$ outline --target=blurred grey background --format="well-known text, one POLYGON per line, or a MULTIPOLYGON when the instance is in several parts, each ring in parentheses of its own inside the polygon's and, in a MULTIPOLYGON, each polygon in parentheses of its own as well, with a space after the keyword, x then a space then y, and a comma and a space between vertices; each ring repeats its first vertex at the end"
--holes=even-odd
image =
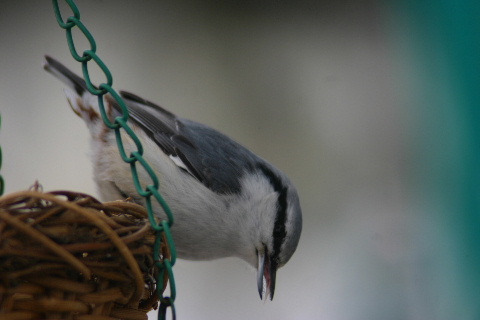
MULTIPOLYGON (((274 302, 261 302, 256 291, 255 272, 239 260, 229 259, 206 262, 179 261, 174 269, 178 295, 176 305, 179 319, 330 319, 334 320, 383 319, 476 319, 480 318, 479 296, 480 228, 478 210, 478 111, 472 106, 479 83, 479 28, 472 30, 469 25, 478 14, 478 5, 453 1, 436 4, 432 1, 385 2, 381 1, 143 1, 77 0, 82 19, 97 41, 98 53, 113 73, 115 89, 126 89, 184 116, 211 125, 237 140, 285 171, 299 188, 304 215, 304 230, 296 255, 278 274, 274 302)), ((70 57, 64 31, 57 26, 50 1, 22 1, 0 1, 0 110, 2 117, 0 144, 3 150, 3 173, 7 193, 28 188, 37 178, 46 190, 67 189, 95 194, 88 151, 88 132, 83 122, 70 111, 62 91, 62 84, 42 70, 43 54, 49 54, 80 73, 81 66, 70 57)), ((88 48, 78 35, 78 52, 88 48)), ((105 81, 94 69, 94 83, 105 81)))

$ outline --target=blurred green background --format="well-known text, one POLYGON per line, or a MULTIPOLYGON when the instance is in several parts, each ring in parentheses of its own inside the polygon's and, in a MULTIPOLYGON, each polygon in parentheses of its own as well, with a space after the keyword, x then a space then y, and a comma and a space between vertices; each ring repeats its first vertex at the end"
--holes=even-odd
MULTIPOLYGON (((96 37, 99 54, 113 72, 115 89, 126 89, 158 103, 180 115, 203 122, 225 132, 286 172, 299 188, 304 214, 304 230, 299 247, 289 264, 279 271, 274 302, 260 302, 255 287, 255 273, 240 260, 228 259, 209 262, 179 261, 175 269, 178 295, 176 308, 180 319, 330 319, 334 320, 411 319, 480 319, 480 212, 479 208, 480 118, 480 4, 476 1, 232 1, 149 1, 78 0, 82 20, 96 37)), ((69 56, 64 31, 57 26, 50 1, 22 1, 0 1, 0 111, 3 115, 0 136, 7 193, 27 188, 38 178, 46 190, 67 189, 95 194, 88 155, 88 132, 82 121, 71 112, 62 93, 62 84, 42 70, 43 54, 49 54, 80 73, 80 65, 69 56)))

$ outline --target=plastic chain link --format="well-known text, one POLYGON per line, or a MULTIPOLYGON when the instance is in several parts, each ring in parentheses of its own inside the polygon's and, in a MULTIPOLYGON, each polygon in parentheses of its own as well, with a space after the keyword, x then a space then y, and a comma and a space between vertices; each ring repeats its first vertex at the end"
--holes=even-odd
POLYGON ((159 192, 159 181, 152 168, 143 157, 143 147, 140 141, 128 124, 129 115, 126 105, 118 93, 112 88, 113 78, 107 67, 96 53, 96 41, 80 19, 80 12, 73 0, 65 0, 74 15, 64 20, 60 11, 58 0, 52 0, 56 18, 60 27, 66 30, 67 42, 73 58, 82 64, 83 75, 89 92, 97 96, 100 112, 105 125, 115 131, 116 139, 120 155, 125 162, 130 164, 134 184, 139 194, 145 198, 148 217, 152 227, 156 232, 156 236, 153 253, 153 257, 158 269, 157 288, 160 304, 158 319, 165 319, 169 308, 174 320, 176 317, 174 303, 176 296, 175 283, 172 268, 176 260, 176 251, 170 229, 174 222, 173 215, 168 205, 159 192), (117 102, 121 109, 122 115, 117 117, 113 122, 109 120, 106 114, 103 96, 108 93, 117 102), (96 87, 91 83, 89 72, 89 64, 92 60, 103 72, 107 81, 96 87), (72 31, 76 26, 89 42, 90 49, 83 51, 82 56, 78 53, 73 38, 72 31), (152 196, 157 200, 168 218, 158 223, 153 213, 152 196), (132 152, 128 155, 125 149, 121 133, 122 129, 133 141, 137 150, 132 152), (143 188, 140 181, 137 169, 137 163, 145 170, 151 179, 151 184, 143 188), (166 244, 170 253, 170 258, 161 255, 162 235, 165 234, 166 244), (161 285, 166 274, 168 280, 170 295, 164 296, 165 286, 161 285))

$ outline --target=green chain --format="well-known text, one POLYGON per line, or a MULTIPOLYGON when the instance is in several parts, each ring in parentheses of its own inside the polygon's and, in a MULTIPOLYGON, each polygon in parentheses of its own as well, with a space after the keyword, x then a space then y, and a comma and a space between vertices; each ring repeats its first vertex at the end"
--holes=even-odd
MULTIPOLYGON (((4 192, 4 180, 2 175, 0 173, 0 196, 2 196, 4 192)), ((0 145, 0 170, 2 166, 2 150, 0 145)), ((1 115, 0 113, 0 129, 1 127, 1 115)))
POLYGON ((96 53, 96 45, 95 40, 89 31, 80 20, 80 12, 73 0, 65 0, 73 13, 65 22, 60 11, 58 0, 52 0, 55 14, 59 26, 66 30, 67 42, 71 53, 74 59, 82 63, 82 70, 89 92, 97 96, 100 112, 105 125, 115 131, 116 139, 120 155, 125 162, 130 164, 134 184, 138 193, 145 198, 149 221, 156 233, 156 237, 153 252, 153 257, 158 269, 157 288, 160 304, 158 319, 165 319, 167 311, 170 307, 172 318, 176 317, 174 302, 176 295, 175 283, 172 268, 176 260, 176 254, 175 247, 170 230, 174 222, 173 215, 169 207, 159 192, 159 181, 152 168, 143 157, 143 146, 127 122, 129 115, 127 108, 122 98, 112 87, 113 78, 107 67, 96 53), (122 115, 115 118, 113 124, 107 117, 104 105, 103 96, 108 93, 117 102, 122 111, 122 115), (90 50, 84 50, 82 56, 77 53, 71 30, 76 27, 79 29, 88 41, 90 46, 90 50), (92 60, 104 73, 107 82, 95 87, 90 80, 88 65, 92 60), (153 210, 151 198, 153 196, 165 212, 167 219, 157 223, 153 210), (142 189, 137 170, 137 162, 141 165, 151 178, 151 184, 142 189), (137 149, 127 156, 121 134, 122 128, 133 141, 137 149), (162 235, 165 235, 166 244, 171 254, 170 258, 161 256, 162 235), (169 285, 170 296, 164 296, 164 289, 162 285, 166 271, 169 285))

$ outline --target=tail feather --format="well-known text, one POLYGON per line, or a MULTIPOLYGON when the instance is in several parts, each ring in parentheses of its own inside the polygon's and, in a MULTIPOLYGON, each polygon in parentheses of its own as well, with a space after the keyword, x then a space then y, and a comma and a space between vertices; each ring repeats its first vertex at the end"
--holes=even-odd
POLYGON ((62 64, 50 56, 46 55, 45 58, 44 69, 59 79, 66 84, 71 88, 75 90, 75 91, 80 97, 87 91, 87 87, 84 79, 83 79, 71 71, 66 67, 62 64))
MULTIPOLYGON (((103 132, 102 125, 98 126, 98 124, 102 124, 101 117, 98 108, 98 98, 90 93, 87 89, 85 80, 71 71, 65 66, 50 56, 45 56, 44 69, 66 84, 68 87, 64 88, 64 92, 72 110, 85 121, 92 133, 98 134, 99 132, 103 132)), ((108 102, 106 112, 110 120, 112 117, 113 109, 112 105, 108 102)))

